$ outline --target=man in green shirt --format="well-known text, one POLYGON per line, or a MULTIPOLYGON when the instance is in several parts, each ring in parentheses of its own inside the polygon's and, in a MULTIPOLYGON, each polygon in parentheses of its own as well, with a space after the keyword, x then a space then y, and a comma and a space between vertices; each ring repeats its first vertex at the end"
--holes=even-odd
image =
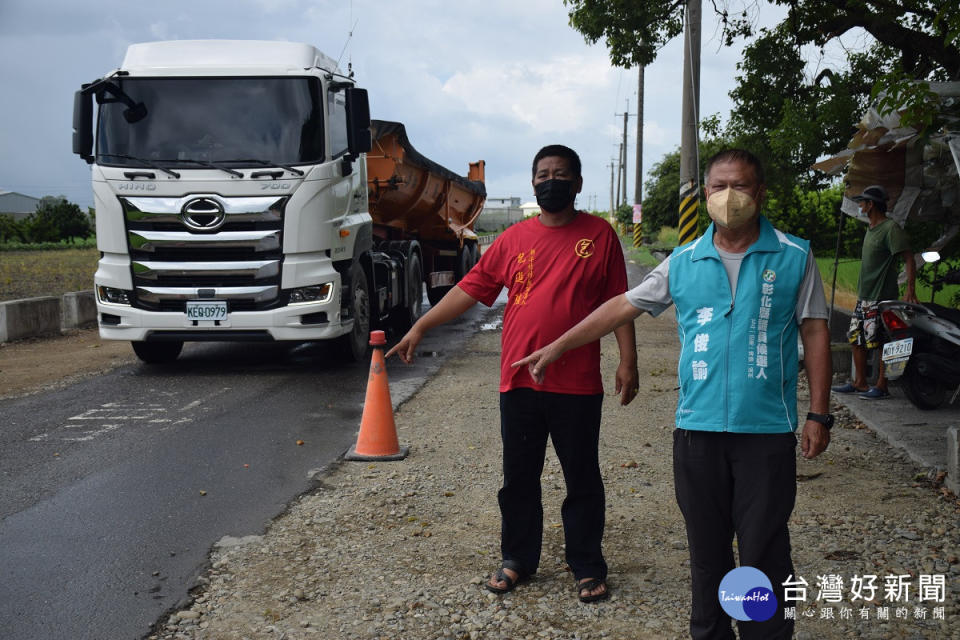
POLYGON ((880 347, 879 322, 877 306, 879 301, 899 298, 897 260, 903 258, 907 279, 904 300, 916 303, 915 286, 915 263, 906 234, 896 222, 886 216, 888 196, 885 187, 874 185, 866 188, 860 195, 852 199, 859 202, 861 212, 869 218, 869 227, 864 238, 856 307, 850 323, 848 338, 852 345, 855 374, 853 381, 832 390, 839 393, 850 393, 859 392, 859 397, 866 399, 881 399, 889 396, 884 368, 881 361, 876 385, 868 386, 866 379, 867 350, 880 347))

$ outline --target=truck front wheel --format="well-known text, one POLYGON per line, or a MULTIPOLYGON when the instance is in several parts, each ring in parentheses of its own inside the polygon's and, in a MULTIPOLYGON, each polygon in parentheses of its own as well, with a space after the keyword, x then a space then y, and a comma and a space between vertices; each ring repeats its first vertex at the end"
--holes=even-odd
POLYGON ((149 364, 160 364, 169 363, 175 361, 181 352, 183 345, 183 341, 145 342, 147 341, 132 341, 131 344, 135 353, 142 362, 149 364))
POLYGON ((350 269, 351 314, 353 318, 353 327, 351 331, 337 339, 338 350, 343 357, 349 361, 358 362, 364 360, 368 353, 371 311, 371 304, 366 277, 360 264, 355 262, 350 269))

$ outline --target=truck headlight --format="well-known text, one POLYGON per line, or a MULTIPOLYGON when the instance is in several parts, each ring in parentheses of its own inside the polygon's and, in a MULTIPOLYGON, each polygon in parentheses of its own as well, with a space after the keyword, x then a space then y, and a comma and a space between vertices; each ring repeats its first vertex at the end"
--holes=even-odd
POLYGON ((97 286, 97 292, 99 301, 103 303, 113 304, 130 305, 130 291, 117 288, 102 286, 97 286))
POLYGON ((319 285, 312 285, 291 290, 289 300, 289 304, 324 303, 329 302, 333 293, 333 283, 324 283, 319 285))

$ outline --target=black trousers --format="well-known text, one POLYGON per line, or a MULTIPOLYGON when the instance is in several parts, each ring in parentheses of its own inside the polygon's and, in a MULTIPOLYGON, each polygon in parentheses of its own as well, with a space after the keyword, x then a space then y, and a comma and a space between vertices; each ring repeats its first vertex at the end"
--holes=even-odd
POLYGON ((677 501, 685 520, 690 554, 692 588, 691 637, 697 640, 734 640, 729 617, 719 604, 718 591, 722 578, 735 567, 732 547, 733 535, 737 536, 740 565, 758 568, 769 578, 779 606, 773 617, 764 622, 738 622, 740 638, 771 640, 792 637, 793 621, 784 619, 784 582, 794 571, 787 523, 795 503, 796 489, 796 437, 793 433, 773 434, 744 434, 676 429, 674 435, 674 476, 677 501))
POLYGON ((601 546, 605 520, 605 495, 598 459, 598 445, 603 395, 575 395, 544 392, 522 388, 501 393, 500 398, 504 483, 497 496, 501 512, 501 547, 504 566, 532 575, 538 568, 542 545, 543 519, 541 480, 548 435, 552 441, 563 471, 567 491, 561 510, 565 538, 566 560, 576 578, 606 578, 607 566, 603 558, 601 546))

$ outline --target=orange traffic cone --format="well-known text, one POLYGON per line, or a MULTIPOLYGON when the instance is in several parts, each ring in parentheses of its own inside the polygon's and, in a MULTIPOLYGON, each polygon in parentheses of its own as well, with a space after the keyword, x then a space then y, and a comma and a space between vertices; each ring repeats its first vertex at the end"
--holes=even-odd
POLYGON ((355 445, 345 456, 345 460, 370 461, 388 461, 405 459, 410 448, 399 446, 393 414, 384 356, 381 347, 386 344, 384 331, 371 331, 370 344, 373 348, 373 352, 363 413, 357 441, 355 445))

